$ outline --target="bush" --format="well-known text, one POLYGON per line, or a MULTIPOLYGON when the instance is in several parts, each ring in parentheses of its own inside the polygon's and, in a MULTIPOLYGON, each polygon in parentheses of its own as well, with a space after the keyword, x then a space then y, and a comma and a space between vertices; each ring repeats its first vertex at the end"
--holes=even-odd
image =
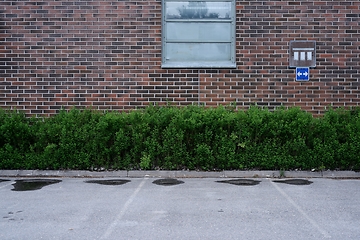
POLYGON ((142 110, 134 110, 128 113, 122 112, 101 112, 89 109, 82 110, 74 109, 67 111, 63 110, 58 114, 49 118, 27 118, 21 112, 0 110, 0 169, 157 169, 172 170, 183 169, 212 171, 223 170, 240 170, 253 169, 268 170, 315 169, 320 170, 327 169, 360 170, 360 158, 357 152, 360 147, 360 109, 330 109, 323 117, 315 118, 310 114, 298 108, 281 108, 271 111, 254 106, 247 111, 236 111, 230 107, 209 108, 193 106, 179 108, 167 106, 166 107, 152 106, 142 110))

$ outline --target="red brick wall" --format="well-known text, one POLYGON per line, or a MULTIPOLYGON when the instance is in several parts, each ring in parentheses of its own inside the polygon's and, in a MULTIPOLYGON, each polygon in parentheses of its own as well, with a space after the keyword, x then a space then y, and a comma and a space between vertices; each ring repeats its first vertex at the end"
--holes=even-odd
POLYGON ((252 103, 271 108, 278 106, 298 106, 315 114, 321 114, 326 106, 353 106, 360 105, 360 65, 360 1, 319 0, 315 1, 290 0, 286 1, 236 1, 237 24, 236 29, 236 69, 161 69, 161 0, 35 0, 20 1, 2 0, 0 6, 0 107, 23 109, 29 114, 49 115, 57 112, 61 107, 82 106, 92 106, 97 109, 119 110, 145 106, 154 103, 164 104, 168 102, 180 105, 204 103, 208 106, 237 102, 239 109, 247 109, 252 103), (317 40, 317 67, 311 70, 310 82, 295 82, 295 69, 288 68, 288 49, 290 40, 317 40))

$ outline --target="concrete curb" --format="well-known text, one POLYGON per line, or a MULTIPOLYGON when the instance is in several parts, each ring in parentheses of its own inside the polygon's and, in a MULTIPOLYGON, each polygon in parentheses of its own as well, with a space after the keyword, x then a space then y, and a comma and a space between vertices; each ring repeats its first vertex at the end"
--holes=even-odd
POLYGON ((360 178, 360 172, 348 171, 326 171, 322 172, 302 171, 283 171, 285 172, 277 171, 228 171, 210 172, 188 171, 103 171, 99 172, 89 171, 63 170, 64 171, 48 170, 0 170, 0 177, 70 177, 77 178, 75 177, 84 178, 142 178, 146 177, 157 178, 335 178, 333 179, 342 178, 360 178))

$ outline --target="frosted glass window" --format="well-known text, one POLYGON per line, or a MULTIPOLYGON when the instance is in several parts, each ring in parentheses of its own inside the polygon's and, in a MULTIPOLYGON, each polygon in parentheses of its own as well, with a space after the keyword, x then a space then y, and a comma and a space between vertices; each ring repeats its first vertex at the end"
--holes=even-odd
POLYGON ((224 43, 216 43, 218 44, 210 43, 168 43, 168 50, 167 55, 170 61, 174 59, 182 61, 208 61, 206 62, 213 61, 230 61, 230 53, 231 51, 230 44, 224 43))
POLYGON ((206 68, 236 68, 235 57, 235 0, 199 1, 163 0, 162 47, 162 68, 183 68, 187 67, 206 68))
POLYGON ((231 42, 231 26, 227 23, 189 23, 169 22, 166 26, 166 39, 170 41, 198 41, 205 42, 212 41, 217 42, 222 41, 231 42))

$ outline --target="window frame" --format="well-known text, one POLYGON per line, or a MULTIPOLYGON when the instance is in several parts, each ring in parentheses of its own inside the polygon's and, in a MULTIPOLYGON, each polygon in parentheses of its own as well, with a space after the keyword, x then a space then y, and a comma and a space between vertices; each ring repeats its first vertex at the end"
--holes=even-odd
POLYGON ((161 67, 164 68, 236 68, 236 3, 235 5, 236 0, 169 0, 162 0, 162 56, 162 63, 161 67), (171 23, 215 23, 217 22, 226 23, 230 24, 230 41, 206 41, 188 40, 190 41, 182 40, 167 40, 166 24, 171 23), (166 3, 170 2, 182 2, 186 3, 193 2, 229 2, 231 7, 230 18, 228 19, 167 19, 166 12, 166 3), (192 60, 174 61, 167 61, 166 57, 169 49, 169 44, 188 44, 190 43, 214 44, 216 46, 215 44, 223 43, 230 44, 229 55, 229 59, 225 61, 217 60, 210 61, 202 60, 190 61, 192 60))

